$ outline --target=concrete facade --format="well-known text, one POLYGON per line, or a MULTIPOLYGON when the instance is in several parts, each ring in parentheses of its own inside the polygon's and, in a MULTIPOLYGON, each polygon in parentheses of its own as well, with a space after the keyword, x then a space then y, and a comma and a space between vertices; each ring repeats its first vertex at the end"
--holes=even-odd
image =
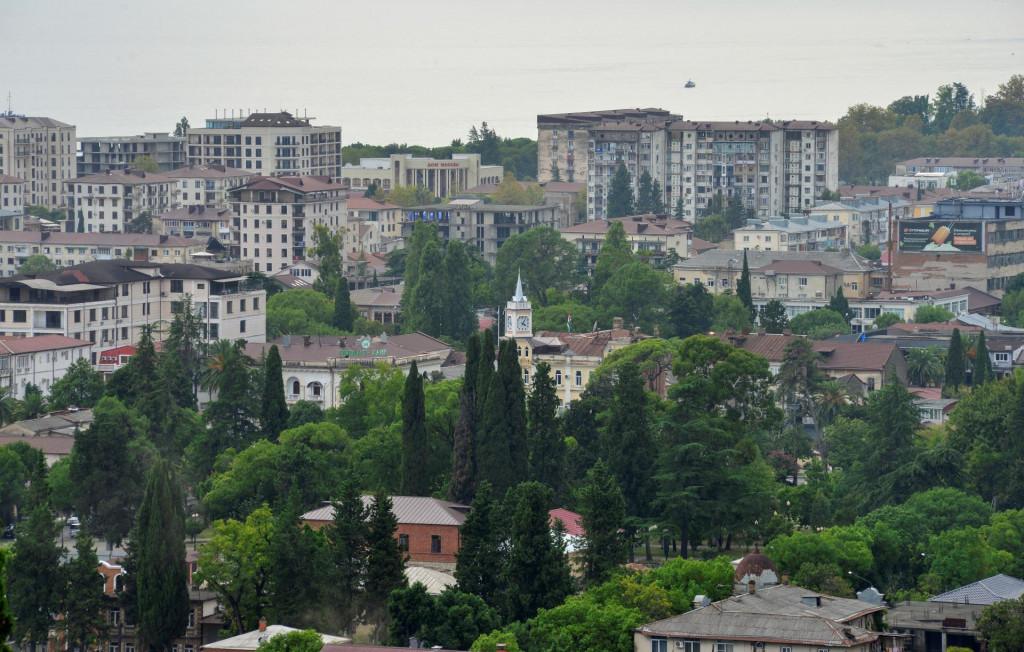
POLYGON ((123 137, 97 137, 79 138, 76 163, 77 175, 82 176, 131 167, 139 157, 149 156, 159 165, 161 172, 168 172, 186 164, 185 137, 178 137, 158 132, 147 132, 143 135, 123 137))
POLYGON ((499 165, 482 165, 480 154, 459 153, 446 160, 416 157, 410 154, 393 154, 388 158, 362 158, 358 166, 347 165, 342 169, 340 183, 354 191, 365 192, 372 184, 386 192, 398 186, 425 187, 435 196, 442 199, 456 196, 469 188, 482 184, 499 183, 503 177, 503 168, 499 165))
POLYGON ((31 255, 42 255, 50 259, 56 267, 65 267, 100 260, 126 259, 138 262, 183 263, 193 262, 193 255, 206 251, 206 241, 170 236, 123 233, 81 233, 38 231, 0 231, 0 275, 9 277, 14 275, 31 255))
POLYGON ((733 231, 735 250, 794 251, 824 251, 831 248, 838 249, 848 248, 849 244, 846 225, 825 215, 813 215, 806 217, 797 217, 787 218, 775 217, 764 220, 747 220, 747 225, 733 231))
POLYGON ((173 190, 177 181, 163 174, 149 173, 133 170, 115 170, 76 178, 65 185, 73 199, 73 211, 69 211, 69 219, 73 219, 77 225, 81 219, 87 233, 124 232, 126 225, 145 212, 156 215, 168 210, 174 206, 173 190))
POLYGON ((9 113, 0 114, 0 175, 7 175, 26 181, 24 200, 26 205, 40 205, 50 210, 62 209, 68 204, 68 189, 63 184, 76 176, 76 127, 50 118, 20 116, 9 113))

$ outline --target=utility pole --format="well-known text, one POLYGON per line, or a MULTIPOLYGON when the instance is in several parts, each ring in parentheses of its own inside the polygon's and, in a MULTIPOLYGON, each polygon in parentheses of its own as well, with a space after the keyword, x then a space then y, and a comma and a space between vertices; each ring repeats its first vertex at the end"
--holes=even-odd
POLYGON ((892 202, 888 201, 888 231, 887 235, 888 239, 887 248, 888 259, 887 272, 887 290, 891 295, 893 288, 893 269, 895 262, 895 253, 893 243, 893 225, 892 202))

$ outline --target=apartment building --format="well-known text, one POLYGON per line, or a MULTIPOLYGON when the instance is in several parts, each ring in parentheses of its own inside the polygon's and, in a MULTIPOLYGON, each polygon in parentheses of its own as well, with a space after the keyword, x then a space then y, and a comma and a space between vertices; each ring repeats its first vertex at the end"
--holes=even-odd
POLYGON ((1016 181, 1024 178, 1024 157, 918 157, 895 163, 895 176, 916 175, 922 173, 934 173, 947 174, 967 170, 976 172, 990 178, 994 182, 1016 181))
MULTIPOLYGON (((241 338, 256 342, 265 341, 265 292, 261 289, 251 289, 246 278, 234 272, 193 264, 165 264, 118 259, 90 262, 30 277, 17 276, 0 279, 0 334, 24 337, 53 334, 87 341, 105 348, 137 344, 143 326, 167 325, 180 312, 183 300, 188 295, 202 320, 204 336, 208 341, 241 338)), ((91 363, 96 366, 99 347, 93 347, 91 363)))
POLYGON ((747 225, 733 230, 734 246, 736 250, 748 249, 770 251, 823 251, 827 249, 840 249, 849 247, 846 224, 828 219, 826 215, 813 215, 805 217, 795 217, 789 218, 775 217, 764 220, 757 219, 747 220, 747 225))
POLYGON ((583 256, 588 274, 592 274, 596 266, 597 258, 609 230, 614 223, 621 223, 625 232, 625 237, 635 255, 646 257, 654 266, 660 266, 672 252, 682 260, 690 257, 692 234, 692 224, 666 215, 637 215, 627 217, 598 220, 576 224, 558 229, 561 236, 574 244, 583 256))
POLYGON ((27 186, 27 182, 12 176, 4 174, 0 174, 0 211, 5 211, 22 215, 26 206, 25 199, 25 190, 27 186))
POLYGON ((77 152, 77 176, 84 176, 107 171, 133 167, 139 157, 150 157, 158 164, 161 172, 168 172, 186 164, 186 138, 158 132, 147 132, 136 136, 95 137, 79 138, 77 152))
POLYGON ((341 183, 353 191, 365 192, 372 184, 387 192, 397 186, 423 186, 436 196, 443 199, 456 196, 469 188, 482 184, 499 183, 503 177, 503 168, 499 165, 482 165, 481 154, 455 153, 449 161, 423 157, 415 157, 411 154, 393 154, 388 158, 362 158, 358 166, 347 165, 342 169, 341 183))
POLYGON ((26 205, 40 205, 50 210, 62 209, 67 205, 67 190, 64 183, 75 177, 76 127, 51 118, 19 116, 9 112, 0 114, 0 174, 15 177, 26 182, 24 200, 26 205))
POLYGON ((132 169, 107 171, 74 179, 66 184, 74 206, 73 219, 83 221, 86 233, 124 232, 126 225, 145 212, 155 216, 173 207, 173 194, 177 180, 160 173, 149 173, 132 169))
POLYGON ((87 233, 40 231, 0 231, 0 276, 14 276, 30 255, 44 255, 58 267, 66 267, 101 260, 125 259, 137 262, 180 263, 192 262, 194 255, 205 253, 207 241, 166 235, 126 233, 87 233))
POLYGON ((515 205, 487 204, 481 199, 456 199, 450 203, 402 208, 403 222, 402 228, 403 236, 410 237, 417 221, 429 221, 437 224, 439 235, 443 242, 455 239, 463 241, 477 248, 489 264, 495 265, 497 251, 510 236, 523 233, 532 228, 539 226, 556 227, 558 220, 559 207, 554 205, 515 205))
POLYGON ((350 224, 356 220, 362 220, 366 223, 374 224, 379 234, 379 250, 370 250, 374 253, 385 253, 402 241, 402 218, 401 207, 393 204, 356 195, 348 197, 347 204, 347 219, 350 224))
POLYGON ((588 197, 587 214, 588 220, 607 218, 607 196, 610 190, 612 181, 620 165, 624 165, 630 174, 632 182, 631 187, 635 195, 639 177, 646 172, 664 188, 665 184, 666 132, 663 123, 634 123, 620 121, 602 123, 591 128, 587 151, 588 159, 587 193, 588 197))
POLYGON ((569 182, 586 182, 589 177, 588 149, 591 138, 590 129, 605 122, 627 121, 635 123, 657 123, 662 124, 675 120, 682 120, 681 116, 662 109, 648 108, 644 109, 621 109, 601 111, 537 115, 538 141, 538 180, 542 183, 557 180, 569 182))
POLYGON ((251 172, 221 165, 190 165, 180 167, 166 173, 166 177, 176 181, 173 196, 174 207, 207 206, 217 208, 227 208, 230 202, 228 192, 232 189, 243 185, 255 175, 251 172))
POLYGON ((336 180, 341 176, 342 162, 342 127, 324 126, 313 126, 314 118, 294 116, 287 112, 246 114, 239 110, 237 118, 224 116, 206 120, 206 128, 189 128, 188 133, 188 164, 193 165, 222 165, 245 170, 257 175, 322 176, 336 180))
POLYGON ((293 261, 305 259, 307 245, 312 246, 312 237, 315 225, 325 225, 333 231, 343 232, 347 225, 346 201, 348 193, 341 184, 335 183, 324 177, 299 176, 295 177, 264 177, 260 176, 228 191, 233 217, 230 247, 236 256, 254 260, 254 271, 271 272, 281 270, 293 261))
POLYGON ((54 382, 63 377, 68 368, 78 359, 83 357, 88 358, 92 347, 90 342, 58 335, 44 335, 33 337, 0 337, 0 385, 11 388, 9 396, 16 399, 24 398, 26 387, 30 384, 40 388, 44 394, 48 394, 54 382))
POLYGON ((230 208, 220 208, 191 205, 171 210, 152 218, 152 233, 160 235, 177 236, 200 239, 205 243, 212 237, 227 243, 230 239, 230 227, 232 219, 232 213, 230 208))
POLYGON ((876 196, 872 197, 844 199, 840 202, 822 202, 810 209, 809 215, 814 218, 820 218, 847 226, 849 246, 854 247, 864 244, 875 244, 880 246, 883 250, 887 249, 889 238, 888 226, 890 206, 894 223, 898 220, 914 215, 915 205, 912 201, 899 197, 876 196))

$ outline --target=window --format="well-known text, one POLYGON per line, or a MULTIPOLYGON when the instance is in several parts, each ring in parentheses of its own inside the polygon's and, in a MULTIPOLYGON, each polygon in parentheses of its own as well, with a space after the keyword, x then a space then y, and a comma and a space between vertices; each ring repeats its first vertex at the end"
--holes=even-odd
POLYGON ((806 287, 808 284, 808 279, 805 277, 799 277, 798 280, 798 285, 801 287, 806 287))
POLYGON ((867 387, 869 392, 876 390, 875 389, 875 384, 876 386, 875 380, 872 376, 868 378, 867 387))
POLYGON ((431 535, 431 553, 441 553, 441 535, 431 535))
MULTIPOLYGON (((120 652, 120 644, 116 642, 109 642, 108 645, 108 652, 120 652)), ((113 623, 115 626, 119 623, 113 623)))
POLYGON ((668 643, 667 639, 663 638, 652 638, 651 643, 651 652, 668 652, 668 643))
POLYGON ((246 310, 246 301, 247 300, 244 299, 240 300, 240 312, 245 312, 246 310))
POLYGON ((242 320, 238 323, 240 323, 240 333, 245 333, 246 331, 246 324, 245 320, 242 320))
MULTIPOLYGON (((195 612, 190 610, 188 617, 187 628, 191 629, 195 627, 195 612)), ((190 645, 186 648, 191 647, 190 645)))
POLYGON ((790 646, 781 646, 780 648, 780 652, 792 652, 792 647, 790 646))
POLYGON ((408 551, 409 547, 409 534, 399 534, 399 548, 404 551, 408 551))
POLYGON ((734 646, 732 642, 720 642, 722 641, 716 643, 716 652, 734 652, 734 646))
POLYGON ((259 298, 254 298, 253 301, 253 310, 258 312, 259 308, 259 298))
POLYGON ((124 589, 124 574, 119 574, 114 577, 114 592, 122 592, 124 589))
POLYGON ((560 386, 562 383, 562 374, 561 370, 556 370, 555 373, 555 383, 560 386))
POLYGON ((1009 361, 1009 353, 995 353, 994 356, 995 361, 998 362, 1005 363, 1009 361))
POLYGON ((687 640, 683 641, 682 648, 683 652, 700 652, 700 641, 696 640, 687 640))
POLYGON ((120 625, 120 609, 110 609, 109 612, 109 621, 111 625, 116 626, 120 625))
POLYGON ((233 301, 228 301, 227 304, 226 314, 233 314, 233 301))
POLYGON ((575 371, 575 381, 574 383, 576 387, 581 387, 583 383, 582 378, 583 378, 581 369, 580 370, 575 371))
POLYGON ((173 293, 183 293, 183 280, 170 280, 170 291, 173 293))
POLYGON ((27 320, 27 314, 25 310, 12 310, 13 320, 16 323, 25 323, 27 320))
POLYGON ((125 643, 125 652, 136 652, 135 646, 134 642, 128 641, 126 642, 125 643))

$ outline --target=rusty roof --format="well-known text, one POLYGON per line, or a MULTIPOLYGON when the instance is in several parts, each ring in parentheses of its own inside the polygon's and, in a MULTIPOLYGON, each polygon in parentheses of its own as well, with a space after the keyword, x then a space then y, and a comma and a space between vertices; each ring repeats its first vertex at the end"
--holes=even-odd
POLYGON ((843 342, 831 339, 814 341, 814 350, 823 357, 818 366, 823 369, 842 369, 876 371, 884 370, 890 359, 901 354, 895 343, 863 342, 843 342))

